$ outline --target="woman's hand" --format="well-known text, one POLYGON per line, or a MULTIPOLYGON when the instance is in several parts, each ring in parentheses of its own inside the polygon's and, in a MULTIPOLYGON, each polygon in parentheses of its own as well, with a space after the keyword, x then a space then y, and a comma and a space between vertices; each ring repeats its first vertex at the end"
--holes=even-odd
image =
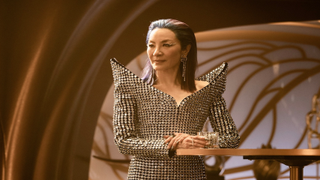
POLYGON ((174 133, 175 136, 170 136, 168 135, 163 137, 166 138, 165 144, 166 143, 168 143, 167 149, 191 149, 202 148, 207 145, 207 140, 202 136, 192 136, 187 134, 181 133, 174 133))
POLYGON ((190 135, 183 133, 174 133, 174 135, 169 135, 163 137, 166 138, 165 143, 168 143, 167 149, 176 149, 177 145, 183 142, 185 138, 186 139, 189 135, 190 137, 190 135))

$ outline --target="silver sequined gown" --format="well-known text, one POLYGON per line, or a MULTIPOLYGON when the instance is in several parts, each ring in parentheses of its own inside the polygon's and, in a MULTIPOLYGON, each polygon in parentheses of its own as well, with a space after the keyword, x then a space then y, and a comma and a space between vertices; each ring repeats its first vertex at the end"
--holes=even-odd
POLYGON ((114 113, 113 117, 114 133, 114 141, 121 153, 126 154, 133 155, 130 165, 128 175, 128 179, 154 179, 158 180, 163 179, 206 179, 205 170, 203 160, 200 156, 174 156, 170 158, 168 155, 167 144, 164 144, 164 135, 170 135, 176 132, 194 135, 198 132, 202 130, 204 124, 208 117, 214 130, 219 132, 220 136, 220 148, 234 148, 238 147, 240 139, 235 124, 226 107, 225 101, 221 96, 225 89, 227 67, 227 63, 224 63, 219 67, 206 75, 199 78, 199 80, 210 82, 207 86, 182 100, 178 106, 173 97, 145 83, 138 77, 114 59, 111 59, 115 88, 114 93, 114 113))

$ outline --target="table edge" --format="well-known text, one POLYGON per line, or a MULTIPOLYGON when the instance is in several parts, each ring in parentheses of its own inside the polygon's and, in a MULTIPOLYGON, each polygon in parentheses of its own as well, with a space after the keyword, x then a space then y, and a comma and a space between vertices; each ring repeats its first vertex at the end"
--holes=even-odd
POLYGON ((211 155, 230 156, 281 156, 320 156, 320 149, 234 149, 223 148, 219 149, 178 149, 177 151, 177 155, 211 155))

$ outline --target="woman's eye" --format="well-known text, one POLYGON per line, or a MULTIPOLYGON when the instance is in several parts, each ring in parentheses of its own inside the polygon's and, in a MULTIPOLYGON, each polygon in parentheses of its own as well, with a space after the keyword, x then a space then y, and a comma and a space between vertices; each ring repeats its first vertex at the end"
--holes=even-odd
POLYGON ((170 47, 174 44, 163 44, 164 47, 170 47))
POLYGON ((151 48, 155 46, 153 44, 149 44, 148 43, 147 47, 151 48))

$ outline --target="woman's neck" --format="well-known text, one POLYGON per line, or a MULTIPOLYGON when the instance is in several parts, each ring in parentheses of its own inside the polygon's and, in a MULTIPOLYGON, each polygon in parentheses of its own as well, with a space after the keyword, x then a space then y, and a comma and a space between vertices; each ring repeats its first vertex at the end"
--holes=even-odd
POLYGON ((168 72, 161 71, 157 72, 157 78, 156 85, 159 86, 167 86, 171 87, 175 86, 179 86, 181 85, 180 81, 177 77, 177 72, 168 72))

